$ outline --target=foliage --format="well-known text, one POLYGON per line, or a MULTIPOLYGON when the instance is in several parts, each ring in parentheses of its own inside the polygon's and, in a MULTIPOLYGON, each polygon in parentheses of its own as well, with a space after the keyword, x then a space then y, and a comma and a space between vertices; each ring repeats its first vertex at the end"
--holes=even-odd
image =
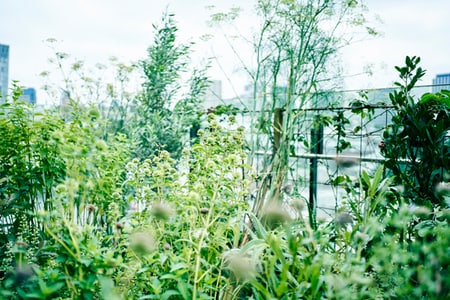
MULTIPOLYGON (((17 267, 11 269, 3 283, 4 291, 3 296, 14 296, 44 299, 55 296, 85 299, 90 299, 104 292, 104 284, 117 285, 115 296, 121 294, 128 298, 138 298, 149 294, 163 297, 178 296, 186 299, 212 297, 221 293, 228 279, 222 275, 224 264, 223 252, 239 243, 242 216, 248 191, 248 180, 243 178, 242 165, 245 160, 243 149, 243 130, 239 128, 227 132, 210 116, 210 127, 200 132, 200 143, 184 153, 186 166, 183 176, 176 170, 168 152, 162 152, 158 156, 140 163, 136 158, 126 166, 127 176, 122 188, 128 191, 126 198, 132 210, 126 212, 121 207, 121 198, 119 192, 105 189, 104 192, 115 197, 115 202, 109 202, 106 214, 100 214, 103 203, 97 200, 107 201, 106 196, 80 193, 81 189, 72 178, 68 178, 55 189, 57 201, 51 211, 41 210, 36 212, 37 221, 42 227, 43 245, 37 247, 26 242, 12 243, 8 251, 12 256, 11 260, 17 267), (25 279, 17 279, 23 267, 29 270, 25 279), (16 253, 25 254, 30 260, 18 258, 16 253), (88 198, 78 197, 86 194, 88 198)), ((106 174, 106 178, 114 178, 112 174, 106 174)))
POLYGON ((128 64, 121 62, 115 57, 110 57, 107 63, 98 63, 93 66, 89 66, 86 62, 72 57, 67 53, 61 50, 57 40, 53 39, 47 39, 48 46, 52 51, 53 56, 49 59, 50 65, 48 70, 42 71, 40 75, 46 84, 42 87, 51 99, 55 100, 62 113, 65 113, 67 106, 71 104, 84 105, 88 104, 97 106, 103 118, 109 121, 102 124, 106 127, 103 128, 105 140, 110 135, 114 135, 118 132, 130 137, 134 127, 131 121, 133 118, 133 102, 138 91, 139 83, 139 70, 137 64, 133 63, 128 64), (61 78, 62 84, 55 83, 56 78, 61 78))
POLYGON ((80 262, 86 252, 80 248, 77 234, 92 243, 91 237, 96 237, 85 227, 97 222, 103 229, 102 235, 110 231, 115 221, 111 212, 111 205, 115 205, 117 210, 121 212, 128 206, 121 200, 121 188, 120 184, 123 180, 125 159, 129 157, 128 143, 124 136, 118 135, 104 140, 99 111, 92 107, 84 108, 74 104, 68 107, 64 116, 65 120, 55 111, 34 112, 32 107, 19 101, 20 89, 17 85, 12 96, 12 102, 7 101, 2 107, 1 127, 3 132, 2 139, 2 209, 1 215, 2 231, 2 253, 0 257, 5 289, 15 291, 11 296, 30 297, 39 285, 42 300, 62 287, 64 282, 72 286, 72 297, 80 294, 75 291, 78 285, 87 284, 81 280, 86 273, 84 269, 78 269, 78 274, 70 269, 70 259, 80 262), (54 287, 47 286, 49 275, 55 278, 54 287), (54 265, 55 261, 65 262, 67 267, 54 265), (38 273, 38 278, 32 277, 38 273), (69 278, 73 278, 73 284, 69 278))
POLYGON ((49 60, 55 70, 42 72, 41 75, 47 82, 45 89, 52 98, 59 98, 61 93, 61 111, 69 103, 97 105, 103 118, 109 121, 102 124, 105 139, 118 133, 124 134, 133 141, 133 156, 144 159, 151 155, 155 155, 162 150, 168 150, 175 159, 180 157, 182 146, 188 141, 187 133, 191 127, 199 127, 204 112, 201 108, 202 97, 209 83, 206 73, 207 67, 189 69, 190 46, 178 45, 176 34, 178 30, 173 15, 167 13, 163 14, 161 26, 153 25, 155 32, 153 44, 148 48, 148 57, 136 63, 124 64, 114 57, 110 58, 109 65, 97 64, 91 69, 82 60, 71 59, 70 55, 56 48, 54 39, 47 40, 55 56, 49 60), (55 88, 51 79, 59 76, 64 84, 55 88))
MULTIPOLYGON (((149 105, 131 117, 132 108, 113 108, 120 118, 105 119, 97 107, 72 99, 57 110, 37 112, 31 107, 19 101, 21 88, 15 85, 10 100, 0 106, 0 299, 393 299, 450 299, 450 246, 447 144, 449 93, 426 94, 416 103, 410 92, 423 73, 415 57, 406 59, 406 67, 398 69, 404 82, 398 84, 401 90, 390 95, 397 112, 385 134, 385 144, 382 148, 393 177, 385 177, 383 166, 372 173, 362 169, 360 179, 337 178, 335 183, 344 185, 346 195, 331 220, 310 222, 302 199, 278 197, 281 191, 287 193, 283 174, 267 178, 264 200, 256 199, 257 211, 250 209, 253 200, 248 189, 258 180, 247 163, 245 128, 235 125, 234 107, 225 105, 208 112, 206 127, 197 130, 198 138, 182 151, 178 147, 171 153, 163 147, 137 148, 145 151, 138 155, 131 140, 137 133, 115 121, 143 122, 139 132, 168 141, 199 120, 198 104, 207 79, 203 71, 194 72, 188 93, 176 103, 172 103, 179 73, 185 65, 178 60, 187 55, 187 48, 174 46, 176 28, 169 17, 159 31, 154 46, 149 49, 149 59, 142 63, 148 72, 141 105, 149 105), (175 126, 174 131, 165 132, 149 121, 161 120, 175 126), (422 180, 417 170, 429 175, 428 181, 422 180)), ((308 23, 307 12, 320 7, 293 1, 282 1, 273 8, 269 2, 259 1, 261 13, 275 12, 270 42, 291 42, 286 37, 308 23), (277 41, 276 26, 282 26, 283 39, 277 41), (306 23, 296 22, 294 17, 302 17, 306 23)), ((292 120, 297 117, 289 106, 277 107, 272 113, 288 112, 287 118, 277 118, 265 129, 277 136, 278 143, 271 159, 271 172, 286 172, 290 148, 282 149, 292 141, 292 120)), ((349 120, 339 109, 336 115, 316 119, 317 125, 332 126, 338 138, 336 154, 346 150, 345 135, 349 120)), ((284 99, 297 101, 295 92, 302 91, 308 94, 316 82, 309 77, 310 82, 294 81, 290 88, 303 86, 284 99)), ((327 0, 317 12, 326 20, 336 12, 327 0)), ((371 115, 360 100, 352 103, 353 113, 371 115)), ((283 45, 277 53, 284 56, 278 63, 293 62, 285 59, 295 57, 283 45)), ((344 1, 341 8, 353 8, 357 1, 344 1)), ((316 31, 317 43, 327 41, 320 32, 316 31)), ((109 97, 119 97, 111 86, 109 97)), ((311 56, 304 56, 306 66, 311 56)))
POLYGON ((155 33, 154 42, 148 49, 148 57, 140 63, 144 74, 143 93, 137 97, 136 108, 136 128, 134 133, 137 144, 135 155, 142 159, 155 154, 162 150, 168 151, 174 158, 180 158, 183 142, 183 136, 187 133, 187 129, 198 124, 201 113, 200 104, 201 97, 208 85, 208 80, 203 70, 194 70, 191 77, 188 81, 188 92, 184 95, 180 95, 179 91, 181 87, 180 79, 187 70, 187 64, 189 52, 189 47, 185 45, 177 45, 176 34, 178 30, 172 15, 166 12, 163 16, 161 28, 154 25, 155 33), (176 97, 181 97, 175 103, 176 97))
POLYGON ((406 57, 406 67, 397 67, 402 83, 395 83, 400 89, 390 94, 390 98, 396 109, 396 113, 392 118, 392 123, 384 133, 384 140, 381 145, 382 152, 386 159, 385 165, 395 177, 395 182, 402 185, 405 190, 405 196, 413 203, 420 206, 425 205, 431 209, 437 206, 445 207, 444 199, 435 188, 439 183, 447 181, 450 168, 450 141, 447 136, 450 129, 450 91, 444 91, 434 94, 425 93, 420 99, 415 100, 411 92, 415 85, 425 73, 418 65, 421 59, 417 57, 406 57))
POLYGON ((149 296, 165 299, 172 297, 183 299, 203 299, 216 298, 221 295, 228 280, 225 276, 223 253, 239 243, 242 215, 247 205, 245 201, 248 190, 248 180, 243 179, 242 165, 245 158, 242 147, 243 143, 243 130, 226 131, 210 116, 210 126, 199 132, 200 137, 199 144, 193 145, 191 150, 184 151, 182 173, 174 169, 172 160, 167 152, 162 152, 152 160, 147 160, 140 164, 135 160, 128 165, 128 175, 125 184, 133 187, 136 210, 130 217, 130 240, 141 234, 147 235, 145 243, 146 250, 143 254, 130 247, 126 255, 126 261, 131 267, 119 277, 119 285, 127 291, 127 297, 134 298, 149 296), (130 282, 136 283, 130 286, 130 282))
MULTIPOLYGON (((32 228, 23 222, 15 234, 15 239, 6 242, 2 265, 5 272, 0 279, 1 297, 7 299, 95 299, 99 298, 126 299, 371 299, 405 298, 447 299, 450 294, 449 285, 450 240, 448 208, 409 207, 399 191, 391 188, 392 178, 383 178, 383 168, 370 175, 364 171, 357 185, 349 185, 347 198, 333 220, 319 223, 315 230, 304 220, 303 203, 299 200, 283 203, 276 201, 264 207, 260 218, 249 211, 249 185, 253 179, 245 162, 244 129, 233 124, 234 118, 230 115, 228 129, 220 125, 212 113, 208 118, 208 126, 199 131, 199 142, 183 152, 183 157, 178 164, 166 150, 147 160, 127 159, 130 155, 126 142, 119 137, 99 140, 98 112, 74 106, 68 121, 59 120, 57 130, 50 135, 65 170, 57 184, 51 186, 51 209, 41 206, 27 214, 37 226, 32 228)), ((18 102, 10 104, 7 116, 14 120, 14 111, 25 105, 18 102)), ((41 125, 50 121, 40 117, 41 125)), ((31 139, 35 146, 38 139, 31 139)))
POLYGON ((8 242, 14 242, 19 239, 21 234, 28 235, 24 238, 35 238, 38 227, 31 214, 39 209, 51 209, 54 187, 62 181, 66 173, 65 162, 58 148, 59 144, 55 137, 63 123, 59 118, 53 118, 48 114, 39 114, 34 112, 32 107, 20 101, 21 89, 18 85, 14 84, 11 101, 6 101, 0 107, 0 222, 2 226, 0 231, 1 259, 3 259, 8 242))
MULTIPOLYGON (((349 44, 352 39, 351 29, 366 26, 366 8, 363 3, 356 1, 337 1, 295 0, 293 1, 257 1, 255 7, 258 18, 256 33, 251 40, 254 62, 249 64, 240 54, 239 49, 229 40, 230 46, 239 59, 252 85, 251 98, 246 104, 248 110, 253 112, 251 122, 255 129, 250 137, 250 144, 252 164, 259 164, 264 171, 258 183, 258 191, 256 197, 255 213, 259 215, 266 202, 282 199, 282 188, 287 183, 291 166, 290 156, 295 152, 295 144, 300 141, 297 132, 307 132, 312 126, 311 122, 306 122, 303 109, 318 106, 317 97, 312 96, 313 92, 336 87, 339 77, 339 69, 336 60, 338 50, 349 44), (264 156, 259 157, 255 154, 264 152, 264 156)), ((213 19, 219 22, 233 20, 237 17, 237 11, 233 10, 227 15, 219 14, 213 15, 213 19)), ((343 149, 349 146, 344 143, 338 148, 343 149)), ((372 28, 368 34, 377 34, 372 28)))

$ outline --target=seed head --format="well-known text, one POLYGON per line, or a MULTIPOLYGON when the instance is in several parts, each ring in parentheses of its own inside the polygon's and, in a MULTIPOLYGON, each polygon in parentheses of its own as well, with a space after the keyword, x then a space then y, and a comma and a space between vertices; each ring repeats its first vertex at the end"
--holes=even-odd
POLYGON ((149 232, 135 232, 137 233, 133 233, 130 237, 130 243, 131 249, 132 249, 139 255, 144 255, 148 254, 152 252, 156 249, 156 242, 153 235, 149 232))
POLYGON ((123 230, 125 226, 124 225, 122 222, 117 222, 115 226, 118 231, 119 229, 119 231, 123 230))
POLYGON ((200 209, 200 213, 205 215, 209 213, 209 208, 203 207, 201 208, 200 209))
POLYGON ((171 207, 167 204, 162 202, 158 202, 153 204, 151 209, 151 213, 155 218, 166 221, 167 220, 171 217, 174 213, 171 207))
POLYGON ((224 254, 225 264, 226 262, 226 268, 233 272, 238 280, 245 280, 253 278, 257 274, 256 262, 252 258, 245 254, 239 249, 232 249, 224 254))
POLYGON ((335 217, 335 220, 334 220, 336 227, 340 227, 341 228, 346 226, 347 225, 352 223, 353 222, 353 218, 352 215, 347 212, 340 212, 342 213, 338 213, 335 217))
POLYGON ((96 208, 95 205, 91 204, 90 204, 86 206, 86 208, 89 213, 93 213, 94 212, 96 208))
POLYGON ((205 130, 204 129, 200 129, 197 131, 197 135, 200 137, 204 136, 205 134, 205 130))
POLYGON ((293 190, 293 185, 290 183, 287 184, 282 187, 282 191, 287 194, 289 195, 292 194, 293 190))
POLYGON ((170 159, 170 153, 168 151, 164 150, 163 149, 160 153, 160 156, 163 160, 170 159))
POLYGON ((305 207, 304 200, 300 199, 301 198, 296 198, 291 201, 290 204, 298 213, 301 213, 304 209, 305 207))
POLYGON ((274 201, 274 202, 268 204, 265 208, 262 215, 262 220, 268 227, 273 229, 281 225, 289 222, 293 220, 287 211, 282 205, 282 203, 279 203, 274 201))

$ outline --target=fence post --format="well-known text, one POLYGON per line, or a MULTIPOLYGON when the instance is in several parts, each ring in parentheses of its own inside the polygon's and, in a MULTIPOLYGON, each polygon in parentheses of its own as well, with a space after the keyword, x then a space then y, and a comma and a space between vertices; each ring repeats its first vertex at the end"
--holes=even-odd
MULTIPOLYGON (((310 159, 310 169, 309 192, 309 206, 308 204, 310 226, 315 230, 317 227, 317 190, 318 170, 318 158, 314 157, 310 159)), ((320 121, 320 116, 316 115, 314 119, 312 129, 311 127, 310 146, 310 150, 312 154, 323 154, 323 125, 320 121)))
POLYGON ((275 108, 274 112, 273 127, 274 142, 273 145, 273 155, 275 155, 280 147, 282 134, 283 126, 283 109, 281 108, 275 108))

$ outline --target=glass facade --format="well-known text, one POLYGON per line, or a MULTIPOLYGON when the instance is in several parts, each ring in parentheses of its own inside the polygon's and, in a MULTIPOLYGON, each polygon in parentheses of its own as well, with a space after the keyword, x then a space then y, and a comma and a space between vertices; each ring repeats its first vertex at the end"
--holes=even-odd
POLYGON ((28 103, 32 104, 36 104, 36 90, 33 88, 24 88, 26 89, 22 89, 22 93, 23 93, 20 98, 22 100, 28 103))
POLYGON ((0 98, 0 103, 4 102, 3 98, 7 95, 8 90, 8 86, 9 62, 9 46, 7 45, 0 44, 0 95, 2 98, 0 98))
POLYGON ((434 78, 432 83, 433 85, 432 92, 435 93, 445 89, 446 90, 450 90, 450 73, 445 73, 447 74, 439 74, 434 78))

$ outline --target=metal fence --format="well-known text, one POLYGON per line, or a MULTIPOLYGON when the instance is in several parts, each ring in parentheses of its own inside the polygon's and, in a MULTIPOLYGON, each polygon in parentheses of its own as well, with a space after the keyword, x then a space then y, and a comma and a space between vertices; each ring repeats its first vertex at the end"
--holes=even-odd
MULTIPOLYGON (((289 161, 289 174, 286 184, 293 186, 293 191, 290 197, 301 197, 308 201, 314 197, 317 204, 318 218, 328 218, 334 215, 337 208, 346 197, 345 190, 338 184, 342 179, 357 181, 364 169, 370 176, 384 160, 379 148, 383 133, 386 127, 391 121, 395 109, 390 105, 389 94, 396 88, 386 88, 363 91, 353 91, 331 92, 319 95, 321 105, 296 111, 296 129, 293 135, 289 161), (350 104, 356 99, 361 99, 362 94, 367 101, 363 105, 357 106, 350 104), (328 124, 322 125, 316 120, 334 120, 328 124), (336 130, 335 123, 342 121, 342 128, 336 130)), ((254 124, 261 112, 247 112, 242 113, 238 121, 247 128, 247 138, 260 141, 252 144, 258 148, 253 150, 253 167, 258 175, 267 171, 264 165, 265 157, 273 152, 270 147, 269 134, 254 129, 254 124)), ((427 92, 436 91, 436 86, 418 86, 412 92, 413 96, 418 97, 427 92)))

